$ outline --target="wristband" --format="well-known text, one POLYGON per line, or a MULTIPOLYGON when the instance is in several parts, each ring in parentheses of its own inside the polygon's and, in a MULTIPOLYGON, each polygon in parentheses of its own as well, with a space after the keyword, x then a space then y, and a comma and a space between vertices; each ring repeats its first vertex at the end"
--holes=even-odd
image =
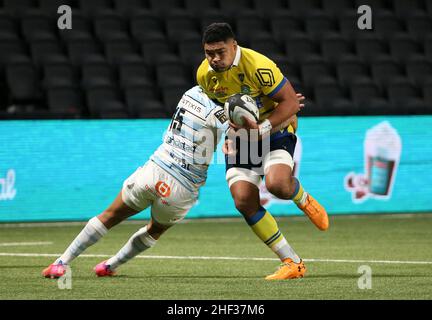
POLYGON ((269 134, 272 128, 272 125, 268 119, 265 119, 259 126, 259 134, 262 136, 269 134))

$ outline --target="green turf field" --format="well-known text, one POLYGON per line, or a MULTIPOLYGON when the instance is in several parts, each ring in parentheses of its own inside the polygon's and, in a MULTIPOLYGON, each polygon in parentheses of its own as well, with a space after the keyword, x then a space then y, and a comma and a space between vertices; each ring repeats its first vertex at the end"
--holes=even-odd
POLYGON ((81 229, 83 224, 43 226, 39 225, 24 226, 0 225, 0 299, 329 299, 432 299, 432 215, 417 215, 344 216, 332 217, 329 232, 320 232, 304 217, 278 219, 280 227, 289 242, 305 261, 308 271, 305 278, 285 281, 271 282, 264 280, 264 276, 274 271, 278 265, 271 251, 257 239, 245 222, 241 219, 204 221, 196 220, 180 224, 169 230, 154 248, 145 253, 149 256, 160 256, 156 258, 138 258, 119 268, 117 278, 97 278, 92 271, 93 266, 118 250, 130 236, 142 225, 136 222, 126 223, 111 230, 105 238, 84 253, 90 255, 103 255, 100 257, 82 256, 72 263, 72 290, 59 290, 56 280, 41 278, 40 271, 53 261, 54 257, 37 255, 61 253, 81 229), (369 265, 372 271, 372 289, 358 289, 359 269, 361 265, 369 265), (18 245, 13 242, 43 242, 37 245, 18 245), (33 256, 18 256, 19 253, 35 254, 33 256), (235 258, 266 258, 261 260, 235 258), (205 259, 201 257, 220 257, 213 259, 205 259), (233 261, 220 258, 233 257, 233 261), (329 259, 332 261, 321 261, 316 259, 329 259))

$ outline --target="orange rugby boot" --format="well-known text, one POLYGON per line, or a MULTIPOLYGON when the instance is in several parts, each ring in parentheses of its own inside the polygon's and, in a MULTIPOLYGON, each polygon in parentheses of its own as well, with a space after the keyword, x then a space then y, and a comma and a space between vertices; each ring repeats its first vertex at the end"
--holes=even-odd
POLYGON ((299 209, 303 211, 316 226, 316 227, 322 231, 328 230, 329 225, 329 221, 327 213, 323 206, 320 205, 317 200, 313 198, 310 194, 308 194, 305 203, 302 205, 298 205, 299 209))
POLYGON ((298 263, 293 262, 292 259, 288 258, 283 261, 283 262, 279 268, 276 272, 268 276, 264 279, 269 280, 281 280, 299 278, 305 277, 304 276, 306 272, 306 268, 302 260, 298 263))

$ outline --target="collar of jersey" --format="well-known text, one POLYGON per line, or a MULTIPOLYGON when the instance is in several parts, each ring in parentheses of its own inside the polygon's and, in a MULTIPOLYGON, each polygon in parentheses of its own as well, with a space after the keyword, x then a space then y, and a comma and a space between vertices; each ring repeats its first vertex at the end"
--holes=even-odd
MULTIPOLYGON (((237 46, 237 49, 236 53, 235 58, 232 65, 231 66, 228 70, 232 68, 234 66, 238 66, 239 62, 240 62, 241 54, 241 47, 239 46, 237 46)), ((214 71, 214 69, 209 65, 208 71, 214 71)))

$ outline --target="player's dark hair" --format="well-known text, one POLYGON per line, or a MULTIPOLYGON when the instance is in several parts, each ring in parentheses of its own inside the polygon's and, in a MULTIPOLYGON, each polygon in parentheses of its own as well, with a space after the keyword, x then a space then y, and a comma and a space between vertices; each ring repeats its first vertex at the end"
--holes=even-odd
POLYGON ((231 26, 227 23, 221 22, 219 23, 213 23, 208 26, 204 31, 202 41, 203 44, 206 44, 218 42, 222 41, 225 42, 229 39, 233 39, 235 38, 234 31, 233 33, 231 26))

